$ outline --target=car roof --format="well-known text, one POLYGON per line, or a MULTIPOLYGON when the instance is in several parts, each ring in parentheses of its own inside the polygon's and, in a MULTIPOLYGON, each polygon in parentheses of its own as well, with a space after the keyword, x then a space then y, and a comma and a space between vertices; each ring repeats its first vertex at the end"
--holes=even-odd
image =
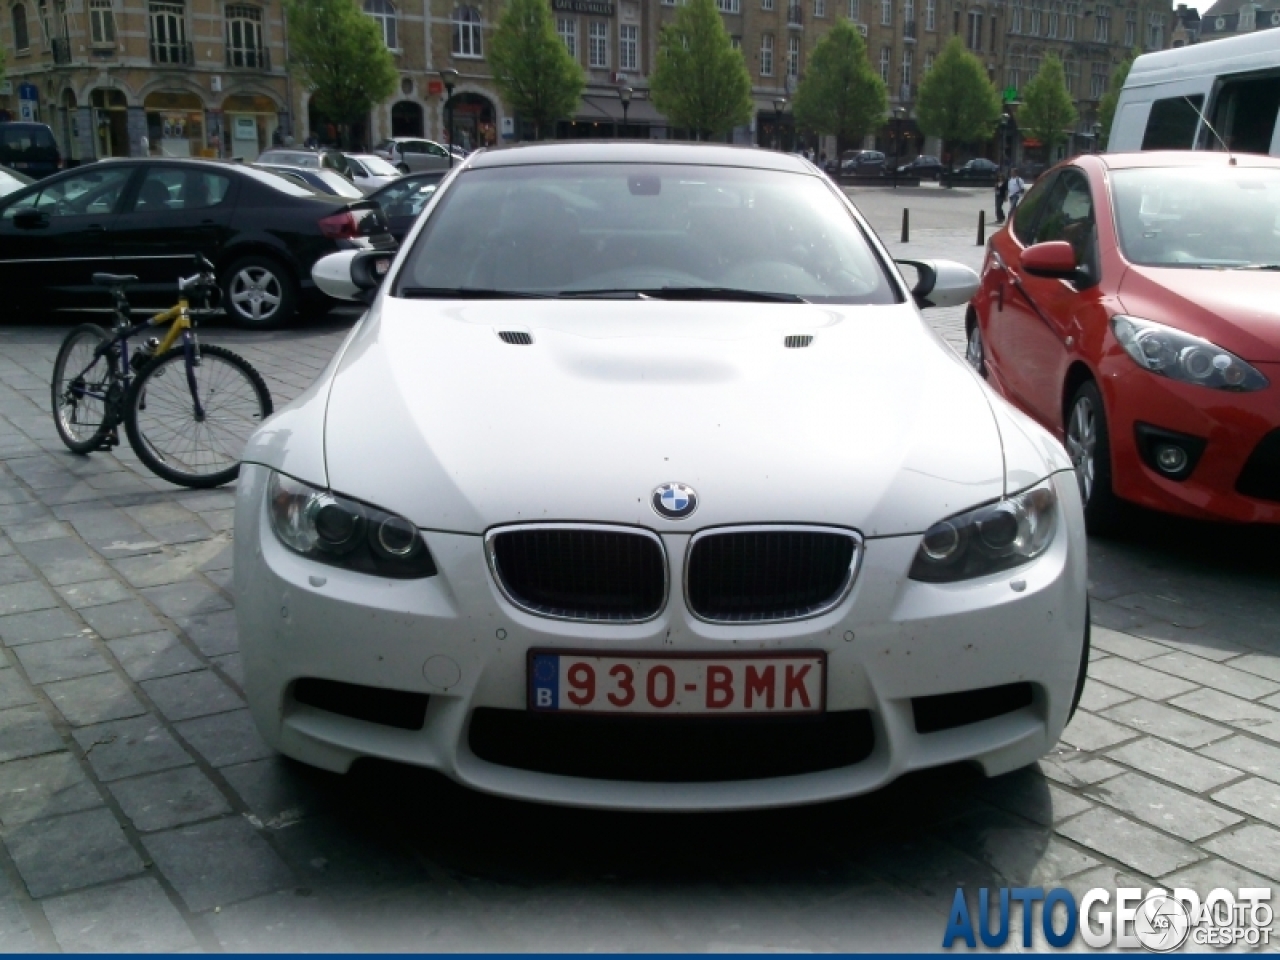
POLYGON ((814 174, 816 169, 802 158, 785 153, 748 146, 651 141, 625 141, 609 142, 562 141, 512 145, 500 149, 479 151, 468 161, 471 169, 547 164, 584 163, 694 164, 733 167, 745 167, 814 174))
POLYGON ((1229 155, 1221 151, 1189 150, 1185 151, 1158 151, 1132 152, 1094 155, 1109 169, 1164 167, 1193 167, 1216 168, 1235 166, 1280 168, 1280 158, 1259 154, 1237 153, 1229 155))

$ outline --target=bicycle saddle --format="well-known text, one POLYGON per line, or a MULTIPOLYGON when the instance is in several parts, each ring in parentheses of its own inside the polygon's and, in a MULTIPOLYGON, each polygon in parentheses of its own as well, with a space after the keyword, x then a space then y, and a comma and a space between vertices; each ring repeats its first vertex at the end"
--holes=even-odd
POLYGON ((136 275, 117 275, 105 273, 93 273, 92 278, 93 284, 103 287, 122 287, 137 282, 138 278, 136 275))

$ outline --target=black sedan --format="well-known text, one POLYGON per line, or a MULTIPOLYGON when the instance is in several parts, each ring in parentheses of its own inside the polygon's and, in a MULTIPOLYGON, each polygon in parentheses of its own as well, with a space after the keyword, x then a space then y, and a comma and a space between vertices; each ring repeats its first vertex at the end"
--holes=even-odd
POLYGON ((998 165, 989 159, 981 158, 975 158, 966 162, 951 173, 949 177, 955 180, 974 180, 988 182, 993 182, 998 171, 998 165))
POLYGON ((938 179, 944 169, 942 164, 936 156, 921 155, 897 168, 900 175, 918 177, 922 179, 938 179))
POLYGON ((439 170, 406 175, 370 195, 369 200, 377 202, 381 207, 389 225, 389 231, 398 243, 403 243, 405 236, 433 195, 447 171, 439 170))
POLYGON ((380 206, 369 201, 327 197, 273 175, 244 165, 205 160, 107 160, 61 173, 0 198, 0 274, 7 309, 22 317, 50 309, 109 307, 90 277, 97 270, 137 275, 140 281, 129 290, 134 307, 155 309, 173 304, 177 279, 188 270, 192 255, 199 252, 215 264, 222 289, 222 305, 236 324, 252 328, 274 327, 292 318, 301 301, 315 306, 327 301, 311 281, 311 266, 321 257, 344 248, 395 248, 380 206))

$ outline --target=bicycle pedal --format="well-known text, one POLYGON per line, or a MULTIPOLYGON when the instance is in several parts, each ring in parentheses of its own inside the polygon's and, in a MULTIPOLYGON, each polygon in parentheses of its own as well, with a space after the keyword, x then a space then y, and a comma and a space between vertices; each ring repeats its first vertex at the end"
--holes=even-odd
POLYGON ((101 440, 96 450, 102 452, 107 452, 114 448, 119 446, 119 437, 117 432, 113 430, 101 440))

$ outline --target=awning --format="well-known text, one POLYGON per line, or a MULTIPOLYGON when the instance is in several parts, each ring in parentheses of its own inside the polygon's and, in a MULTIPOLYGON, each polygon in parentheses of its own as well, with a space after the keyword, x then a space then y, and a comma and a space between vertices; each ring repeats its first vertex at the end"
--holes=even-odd
MULTIPOLYGON (((575 120, 583 122, 616 121, 620 123, 623 119, 622 104, 615 91, 583 94, 581 105, 575 120)), ((647 99, 633 98, 628 108, 626 119, 628 124, 635 123, 642 123, 654 125, 667 125, 666 118, 658 112, 651 101, 647 99)))

